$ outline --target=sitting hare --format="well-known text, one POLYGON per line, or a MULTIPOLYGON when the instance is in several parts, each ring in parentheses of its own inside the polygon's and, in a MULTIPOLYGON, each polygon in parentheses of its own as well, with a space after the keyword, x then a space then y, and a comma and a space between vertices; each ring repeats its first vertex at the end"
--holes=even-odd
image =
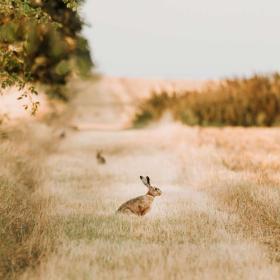
POLYGON ((137 197, 126 202, 119 207, 117 211, 118 212, 130 214, 134 214, 140 216, 142 216, 146 214, 151 208, 151 206, 155 196, 160 196, 162 193, 160 189, 156 187, 151 186, 150 181, 150 179, 147 175, 146 177, 140 176, 140 178, 144 184, 145 185, 147 186, 148 190, 148 191, 145 195, 137 197))
POLYGON ((100 164, 105 164, 106 162, 106 160, 103 154, 101 153, 103 153, 102 150, 98 150, 100 151, 97 151, 96 156, 97 162, 100 164))

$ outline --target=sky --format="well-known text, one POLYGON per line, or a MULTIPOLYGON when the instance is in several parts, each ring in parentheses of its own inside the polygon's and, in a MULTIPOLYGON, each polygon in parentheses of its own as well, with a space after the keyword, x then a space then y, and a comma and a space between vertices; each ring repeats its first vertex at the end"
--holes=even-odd
POLYGON ((83 34, 88 38, 95 62, 99 71, 107 75, 150 78, 179 79, 214 79, 275 71, 280 70, 280 0, 274 0, 178 0, 87 0, 82 10, 82 14, 89 25, 83 30, 83 34))

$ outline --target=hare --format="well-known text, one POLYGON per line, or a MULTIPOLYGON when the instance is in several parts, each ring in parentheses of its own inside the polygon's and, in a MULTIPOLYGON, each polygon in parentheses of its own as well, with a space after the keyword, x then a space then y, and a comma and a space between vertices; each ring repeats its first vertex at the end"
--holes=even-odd
POLYGON ((161 191, 158 187, 151 186, 150 181, 150 179, 147 175, 146 177, 140 176, 140 178, 144 184, 148 188, 148 192, 145 195, 137 197, 126 202, 119 207, 117 211, 118 212, 129 214, 134 214, 139 216, 143 216, 149 212, 151 208, 154 197, 159 196, 163 193, 161 191))
POLYGON ((102 153, 102 150, 98 150, 100 151, 97 151, 96 156, 97 162, 100 164, 105 164, 106 162, 106 160, 102 153))

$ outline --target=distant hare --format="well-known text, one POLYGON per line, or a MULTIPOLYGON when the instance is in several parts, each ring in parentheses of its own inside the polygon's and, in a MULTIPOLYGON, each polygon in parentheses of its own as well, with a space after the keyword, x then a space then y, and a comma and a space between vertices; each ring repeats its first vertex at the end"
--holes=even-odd
POLYGON ((105 164, 106 162, 106 160, 102 153, 102 150, 98 150, 100 151, 97 151, 96 156, 97 162, 100 164, 105 164))
POLYGON ((150 179, 147 175, 146 177, 140 176, 140 178, 144 184, 148 188, 148 192, 145 195, 137 197, 126 202, 119 207, 117 211, 118 212, 130 214, 134 214, 139 216, 143 216, 150 210, 155 196, 160 196, 162 193, 160 189, 156 187, 151 186, 150 181, 150 179))

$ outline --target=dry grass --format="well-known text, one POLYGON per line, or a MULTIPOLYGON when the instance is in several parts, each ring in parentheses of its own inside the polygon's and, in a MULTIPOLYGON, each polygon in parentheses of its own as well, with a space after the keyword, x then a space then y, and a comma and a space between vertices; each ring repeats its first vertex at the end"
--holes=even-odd
POLYGON ((226 184, 224 188, 220 190, 220 202, 227 211, 232 211, 239 214, 240 222, 237 227, 242 230, 246 238, 256 240, 265 246, 272 263, 280 263, 280 197, 279 184, 280 180, 278 172, 280 168, 280 145, 278 140, 280 135, 279 129, 264 129, 260 130, 254 129, 246 130, 229 128, 223 131, 215 131, 208 130, 202 138, 211 136, 217 146, 220 153, 223 166, 227 169, 242 177, 242 180, 232 185, 226 184))
POLYGON ((48 135, 44 133, 46 129, 42 126, 33 127, 32 130, 24 124, 15 128, 11 128, 3 130, 0 146, 0 195, 1 199, 0 208, 0 279, 12 279, 17 278, 19 274, 27 268, 32 267, 39 263, 49 250, 53 248, 54 240, 49 228, 51 224, 48 215, 49 200, 43 191, 41 185, 43 180, 44 174, 42 166, 46 152, 51 151, 48 142, 48 135), (36 132, 41 133, 40 137, 36 136, 36 132))
POLYGON ((231 160, 235 153, 232 147, 240 148, 240 157, 251 150, 254 157, 263 157, 267 167, 262 167, 270 180, 274 175, 274 169, 270 169, 271 163, 259 148, 260 144, 274 156, 273 161, 278 157, 278 145, 276 140, 280 133, 275 129, 270 130, 258 129, 192 129, 176 125, 167 125, 161 128, 147 130, 111 132, 81 132, 66 140, 58 153, 49 159, 49 179, 47 187, 56 201, 53 218, 60 221, 63 229, 62 243, 57 253, 52 255, 34 271, 30 271, 24 275, 23 279, 207 279, 275 279, 279 277, 278 250, 279 237, 278 214, 280 195, 276 187, 269 182, 256 180, 255 175, 261 176, 258 169, 250 169, 250 161, 239 168, 230 168, 223 163, 237 165, 240 160, 231 160), (123 201, 145 191, 145 187, 137 179, 140 173, 150 175, 154 183, 159 185, 163 191, 163 196, 156 199, 151 213, 143 218, 115 214, 115 210, 123 201), (99 166, 94 156, 94 151, 102 147, 108 161, 106 165, 99 166), (240 140, 248 141, 249 146, 243 145, 240 140), (256 136, 260 136, 259 141, 254 141, 256 136), (276 145, 274 150, 271 145, 271 141, 276 145))
MULTIPOLYGON (((59 234, 57 250, 51 252, 46 250, 47 254, 36 267, 31 267, 22 274, 20 279, 49 279, 217 279, 276 279, 280 277, 279 260, 280 204, 279 179, 280 146, 278 142, 280 130, 273 128, 268 129, 222 128, 192 128, 172 123, 164 123, 159 126, 141 130, 98 131, 90 130, 67 133, 65 138, 57 146, 56 153, 51 153, 43 163, 44 176, 38 174, 45 191, 53 202, 48 209, 48 216, 56 226, 48 228, 53 232, 47 234, 48 238, 59 234), (139 179, 139 175, 149 175, 153 183, 161 188, 163 195, 155 199, 152 211, 145 217, 116 215, 115 212, 119 205, 130 198, 145 193, 146 189, 139 179), (106 165, 99 165, 96 159, 96 150, 104 150, 106 165)), ((92 98, 92 87, 80 88, 84 95, 75 103, 76 123, 93 121, 107 123, 116 121, 123 108, 119 106, 100 107, 93 104, 115 101, 116 95, 102 95, 102 87, 94 91, 96 95, 92 98)), ((48 241, 42 243, 48 249, 48 241)), ((48 232, 44 229, 43 236, 48 232)))

